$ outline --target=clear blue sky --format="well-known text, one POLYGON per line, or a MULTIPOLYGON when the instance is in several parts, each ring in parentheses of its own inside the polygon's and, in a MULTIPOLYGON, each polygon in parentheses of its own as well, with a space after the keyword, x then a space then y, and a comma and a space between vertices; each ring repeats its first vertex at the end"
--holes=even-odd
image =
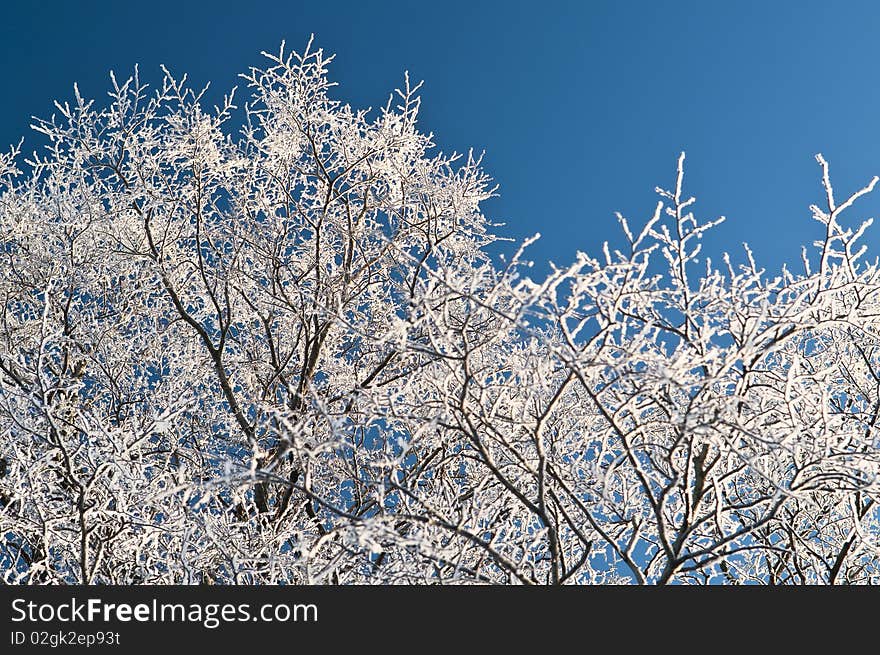
MULTIPOLYGON (((711 255, 749 240, 761 262, 774 269, 784 261, 798 262, 800 245, 817 238, 819 225, 810 219, 808 205, 822 199, 814 153, 822 151, 831 164, 838 197, 880 174, 880 83, 880 5, 869 2, 764 1, 494 2, 447 0, 440 2, 363 1, 297 2, 254 0, 115 2, 46 2, 6 0, 0 10, 0 59, 4 81, 0 97, 0 145, 11 144, 27 133, 30 115, 51 115, 53 98, 68 99, 75 80, 85 95, 103 97, 110 68, 121 74, 140 64, 142 78, 158 82, 161 62, 199 83, 211 80, 217 93, 236 83, 235 74, 261 63, 260 50, 275 50, 282 39, 298 50, 314 31, 318 45, 338 55, 331 70, 340 98, 357 105, 380 106, 408 69, 415 79, 424 79, 423 126, 444 150, 486 149, 486 167, 500 185, 501 197, 485 205, 491 219, 506 222, 505 235, 521 238, 540 230, 544 237, 532 251, 533 259, 567 263, 578 249, 597 254, 603 239, 621 243, 614 210, 637 222, 653 210, 655 185, 672 185, 678 151, 687 150, 687 187, 698 199, 697 212, 706 217, 725 214, 729 219, 706 244, 711 255)), ((856 207, 857 215, 880 215, 880 194, 856 207)), ((869 236, 873 255, 880 254, 879 224, 869 236)))

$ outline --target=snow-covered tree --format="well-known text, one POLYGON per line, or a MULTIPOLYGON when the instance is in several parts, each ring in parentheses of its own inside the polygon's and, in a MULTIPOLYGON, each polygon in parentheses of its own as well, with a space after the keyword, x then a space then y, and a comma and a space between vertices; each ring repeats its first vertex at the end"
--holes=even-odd
POLYGON ((0 158, 0 568, 5 583, 406 584, 880 583, 878 487, 880 464, 880 263, 867 261, 861 240, 870 221, 848 228, 844 212, 878 180, 838 203, 821 155, 823 202, 811 210, 823 233, 796 269, 769 276, 746 251, 743 265, 701 257, 701 237, 721 220, 700 222, 683 190, 683 154, 672 190, 662 190, 652 218, 635 228, 619 215, 626 248, 578 258, 538 282, 527 276, 526 243, 499 265, 486 251, 497 238, 479 206, 495 192, 477 157, 437 153, 432 137, 418 130, 419 90, 407 80, 379 112, 359 111, 333 98, 326 54, 309 44, 302 54, 281 52, 244 77, 251 96, 239 109, 232 94, 209 112, 202 94, 167 70, 159 87, 112 78, 111 103, 102 108, 79 95, 33 127, 48 139, 47 150, 20 163, 17 148, 0 158))

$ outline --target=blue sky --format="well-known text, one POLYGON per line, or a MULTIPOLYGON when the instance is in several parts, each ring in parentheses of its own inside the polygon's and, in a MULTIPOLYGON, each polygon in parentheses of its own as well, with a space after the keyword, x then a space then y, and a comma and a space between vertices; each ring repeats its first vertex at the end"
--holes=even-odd
MULTIPOLYGON (((315 32, 317 45, 338 55, 331 71, 340 98, 359 106, 381 106, 406 71, 423 81, 423 126, 444 150, 486 149, 486 168, 500 185, 500 196, 484 206, 491 219, 508 224, 501 233, 519 239, 540 230, 544 237, 531 251, 533 260, 567 263, 578 249, 598 255, 602 240, 622 243, 614 212, 621 211, 638 225, 655 205, 654 186, 672 186, 678 152, 687 150, 686 189, 698 198, 697 213, 709 219, 723 213, 729 219, 703 247, 713 256, 726 249, 739 256, 741 242, 749 241, 759 261, 772 269, 799 261, 800 245, 818 237, 820 225, 811 220, 808 205, 822 199, 815 153, 821 151, 830 162, 838 197, 855 190, 880 171, 877 67, 880 62, 880 4, 865 2, 764 1, 590 2, 416 2, 384 1, 290 2, 261 0, 196 2, 28 2, 4 2, 0 24, 0 63, 4 75, 0 106, 0 146, 26 135, 25 150, 38 142, 27 133, 30 115, 50 116, 53 98, 68 99, 75 80, 86 96, 104 97, 110 68, 122 75, 139 62, 142 78, 158 82, 162 63, 200 83, 211 80, 217 94, 236 83, 236 74, 261 63, 260 50, 275 50, 282 40, 299 50, 315 32)), ((880 213, 880 192, 857 206, 849 221, 880 213)), ((868 236, 872 255, 880 254, 879 224, 868 236)))

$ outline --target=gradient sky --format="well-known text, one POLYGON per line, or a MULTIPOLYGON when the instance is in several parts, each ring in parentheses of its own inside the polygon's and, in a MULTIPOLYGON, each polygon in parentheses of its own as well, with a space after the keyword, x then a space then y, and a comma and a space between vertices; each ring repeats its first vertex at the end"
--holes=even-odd
MULTIPOLYGON (((696 213, 708 219, 724 213, 728 219, 703 246, 715 258, 727 249, 741 261, 741 242, 750 242, 760 263, 776 270, 783 261, 799 262, 800 245, 819 237, 821 226, 810 218, 809 205, 823 199, 814 153, 824 152, 840 198, 880 173, 877 65, 880 61, 880 4, 868 2, 761 1, 493 2, 446 0, 439 2, 362 1, 310 2, 263 1, 38 2, 5 0, 0 9, 0 148, 26 135, 25 151, 39 145, 28 129, 31 115, 50 116, 53 99, 70 99, 74 80, 86 96, 104 98, 110 68, 123 75, 139 62, 142 80, 159 82, 161 63, 201 84, 210 80, 216 96, 236 83, 236 74, 261 63, 260 50, 276 50, 283 38, 292 49, 301 49, 314 32, 317 45, 338 55, 331 69, 338 97, 357 106, 381 106, 408 69, 412 77, 424 80, 422 126, 443 150, 486 149, 485 166, 500 186, 500 197, 484 205, 490 219, 508 224, 500 233, 520 240, 540 230, 544 238, 530 251, 537 264, 548 259, 564 265, 580 250, 599 255, 602 240, 623 243, 614 212, 621 211, 637 226, 654 210, 654 186, 672 186, 678 152, 687 151, 686 192, 697 196, 696 213)), ((880 192, 856 205, 847 224, 880 212, 880 192)), ((880 223, 868 235, 871 257, 880 254, 880 223)))

